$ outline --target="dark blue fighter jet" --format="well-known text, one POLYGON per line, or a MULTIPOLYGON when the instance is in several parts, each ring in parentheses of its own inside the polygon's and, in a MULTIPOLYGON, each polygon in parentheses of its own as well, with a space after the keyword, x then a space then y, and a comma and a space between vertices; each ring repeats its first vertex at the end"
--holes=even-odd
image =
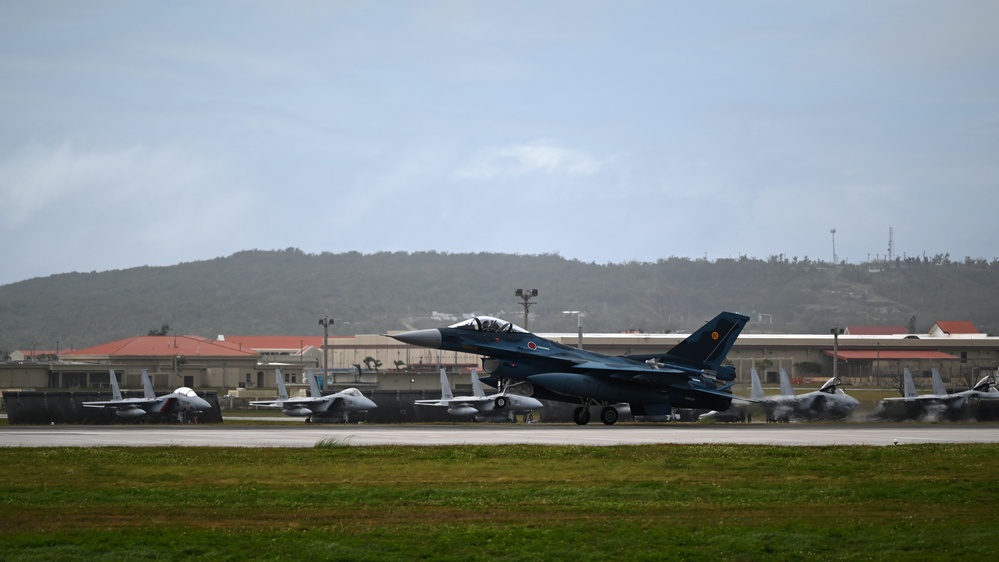
POLYGON ((734 397, 729 390, 735 379, 735 368, 721 364, 749 318, 735 313, 723 312, 667 352, 644 355, 609 356, 556 343, 529 332, 509 322, 494 317, 476 317, 445 328, 417 330, 388 336, 401 342, 417 346, 482 355, 483 370, 491 376, 484 381, 492 385, 536 398, 582 404, 574 412, 574 421, 581 426, 590 421, 590 405, 601 405, 600 420, 607 425, 615 424, 619 414, 614 404, 628 403, 633 415, 670 415, 672 407, 717 410, 727 410, 734 397))

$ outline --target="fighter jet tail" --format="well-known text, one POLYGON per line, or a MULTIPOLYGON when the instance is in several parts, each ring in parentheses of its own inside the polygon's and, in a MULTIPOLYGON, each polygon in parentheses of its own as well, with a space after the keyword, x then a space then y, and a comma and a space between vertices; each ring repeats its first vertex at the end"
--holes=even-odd
POLYGON ((476 369, 472 369, 471 374, 471 381, 473 392, 473 396, 478 397, 484 397, 486 396, 483 388, 481 382, 478 377, 478 373, 476 369))
MULTIPOLYGON (((441 368, 440 371, 441 393, 441 401, 445 401, 453 399, 453 393, 448 379, 444 368, 441 368)), ((475 373, 473 373, 473 380, 475 380, 475 373)))
POLYGON ((114 370, 109 370, 110 379, 110 383, 112 391, 112 400, 119 401, 123 400, 121 391, 114 370))
MULTIPOLYGON (((289 397, 284 383, 283 374, 280 369, 275 369, 275 379, 278 390, 278 401, 281 402, 287 401, 289 397)), ((310 370, 308 376, 311 376, 311 372, 310 370)))
POLYGON ((934 368, 931 370, 932 380, 932 386, 934 394, 940 396, 945 396, 948 394, 945 386, 943 382, 938 369, 934 368))
POLYGON ((746 316, 730 312, 722 312, 664 354, 628 356, 632 359, 642 361, 653 359, 661 363, 669 363, 696 370, 707 370, 715 372, 718 379, 729 381, 735 379, 735 370, 730 366, 723 366, 722 364, 739 334, 750 319, 746 316))
POLYGON ((147 400, 151 400, 156 398, 155 394, 148 371, 144 369, 141 374, 142 382, 143 383, 144 397, 147 400))
POLYGON ((792 396, 796 394, 791 383, 788 375, 785 369, 781 368, 779 372, 780 395, 785 396, 792 396))
POLYGON ((308 380, 310 391, 310 398, 322 398, 323 396, 318 384, 317 380, 312 371, 308 370, 306 377, 308 380))
POLYGON ((904 368, 903 373, 903 397, 909 399, 914 398, 918 395, 911 372, 908 368, 904 368))
POLYGON ((749 320, 749 317, 729 312, 722 312, 700 329, 696 331, 679 343, 666 354, 666 360, 672 361, 696 368, 706 368, 713 371, 718 371, 739 334, 749 320))
POLYGON ((750 398, 755 401, 761 401, 765 398, 765 394, 757 370, 754 368, 751 369, 751 394, 750 398))

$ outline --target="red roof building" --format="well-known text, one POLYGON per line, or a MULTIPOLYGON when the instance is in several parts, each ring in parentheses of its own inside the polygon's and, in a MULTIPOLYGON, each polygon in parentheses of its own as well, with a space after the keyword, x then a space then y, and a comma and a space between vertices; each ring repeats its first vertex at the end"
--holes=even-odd
POLYGON ((846 326, 844 333, 846 335, 871 336, 906 335, 909 333, 907 326, 846 326))
POLYGON ((930 336, 939 337, 943 337, 960 334, 964 336, 980 334, 979 330, 972 322, 966 321, 937 321, 930 331, 930 336))

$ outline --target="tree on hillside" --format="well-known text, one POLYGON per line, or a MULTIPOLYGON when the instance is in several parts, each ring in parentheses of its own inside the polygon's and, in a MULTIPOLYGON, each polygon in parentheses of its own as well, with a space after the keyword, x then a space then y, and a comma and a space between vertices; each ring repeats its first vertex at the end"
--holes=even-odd
POLYGON ((167 336, 171 329, 168 324, 163 324, 158 330, 154 329, 148 331, 148 336, 167 336))

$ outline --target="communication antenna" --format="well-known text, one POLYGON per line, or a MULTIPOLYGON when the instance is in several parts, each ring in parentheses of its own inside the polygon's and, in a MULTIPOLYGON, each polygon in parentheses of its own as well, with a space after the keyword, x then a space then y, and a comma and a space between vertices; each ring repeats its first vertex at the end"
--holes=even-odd
POLYGON ((894 251, 894 231, 893 227, 889 227, 888 255, 888 261, 891 262, 893 261, 894 251))
POLYGON ((835 239, 836 229, 832 228, 830 231, 832 238, 833 261, 832 262, 835 266, 838 262, 835 245, 835 239))

